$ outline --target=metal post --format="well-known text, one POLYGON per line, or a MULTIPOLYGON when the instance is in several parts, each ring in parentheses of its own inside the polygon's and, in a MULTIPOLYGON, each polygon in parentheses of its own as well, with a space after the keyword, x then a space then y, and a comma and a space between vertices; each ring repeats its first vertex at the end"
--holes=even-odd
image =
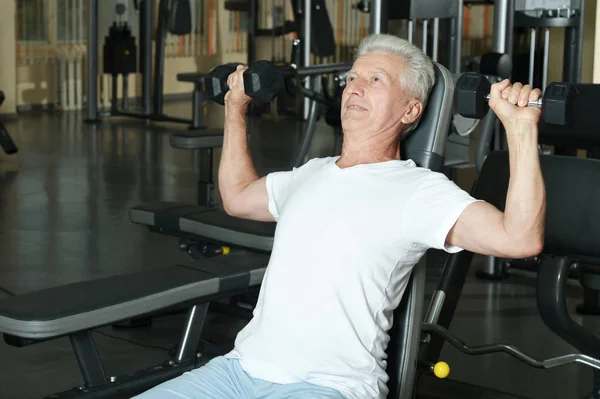
POLYGON ((452 69, 450 69, 451 72, 457 74, 461 72, 462 54, 463 25, 463 1, 459 0, 457 3, 458 10, 457 11, 457 17, 453 20, 456 24, 454 33, 455 37, 454 50, 452 55, 454 58, 454 62, 450 65, 452 69))
POLYGON ((413 42, 414 24, 414 22, 411 18, 408 22, 408 27, 407 25, 408 33, 408 42, 412 44, 413 42))
POLYGON ((248 13, 248 28, 247 43, 248 67, 256 62, 256 32, 258 28, 258 4, 257 0, 250 0, 250 9, 248 13))
POLYGON ((450 28, 449 52, 447 65, 450 72, 456 74, 460 73, 461 70, 462 50, 463 10, 463 0, 458 0, 456 4, 456 16, 450 19, 450 28))
POLYGON ((423 22, 422 43, 422 49, 425 54, 427 53, 427 41, 428 31, 428 21, 426 18, 423 22))
POLYGON ((576 83, 580 83, 581 81, 582 60, 583 44, 583 30, 585 1, 581 0, 578 25, 573 27, 569 27, 565 29, 563 72, 563 80, 567 82, 576 83))
POLYGON ((370 5, 370 33, 372 34, 387 33, 388 31, 389 20, 388 13, 388 0, 371 0, 370 5))
POLYGON ((507 32, 506 25, 507 27, 508 10, 508 6, 509 0, 495 0, 494 5, 493 41, 492 46, 492 51, 499 53, 506 53, 507 42, 506 37, 507 32))
POLYGON ((534 72, 535 60, 535 56, 536 34, 536 29, 534 28, 530 28, 530 46, 529 69, 529 80, 528 78, 529 85, 533 87, 534 72))
POLYGON ((153 106, 153 114, 158 115, 163 115, 164 74, 165 50, 165 45, 167 29, 167 22, 166 20, 169 9, 169 0, 159 0, 159 10, 156 39, 155 42, 154 79, 153 106))
POLYGON ((98 90, 98 12, 98 0, 90 0, 89 5, 88 39, 88 121, 94 121, 98 120, 98 106, 97 102, 98 90))
POLYGON ((142 0, 140 6, 141 11, 140 36, 140 50, 142 69, 142 90, 143 112, 146 116, 152 114, 152 29, 154 2, 153 0, 142 0))
POLYGON ((550 30, 546 27, 544 30, 544 45, 543 62, 542 81, 541 88, 543 92, 547 85, 548 66, 549 60, 549 56, 550 34, 550 30))
POLYGON ((107 382, 106 376, 96 347, 90 332, 88 331, 84 331, 69 335, 71 343, 82 373, 86 386, 90 386, 99 385, 107 382))
MULTIPOLYGON (((303 60, 303 66, 305 67, 310 66, 311 62, 312 28, 311 30, 312 8, 312 0, 304 0, 304 8, 303 13, 304 17, 303 24, 303 60)), ((304 102, 303 110, 303 114, 304 120, 308 118, 310 103, 311 100, 305 97, 304 102)), ((307 89, 311 89, 310 79, 306 79, 305 86, 307 89)))
POLYGON ((439 30, 439 18, 434 18, 433 23, 433 39, 432 60, 435 62, 439 61, 438 60, 438 52, 439 30))
POLYGON ((204 323, 208 309, 208 303, 196 305, 189 310, 185 328, 182 338, 177 350, 176 360, 180 362, 195 356, 200 339, 204 323))

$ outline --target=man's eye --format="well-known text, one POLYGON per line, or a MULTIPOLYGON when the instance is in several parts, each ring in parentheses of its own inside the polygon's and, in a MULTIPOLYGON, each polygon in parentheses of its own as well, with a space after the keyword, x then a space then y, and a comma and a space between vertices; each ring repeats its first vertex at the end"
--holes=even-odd
POLYGON ((356 77, 348 77, 347 80, 349 82, 353 81, 355 78, 356 77))
POLYGON ((377 82, 381 81, 380 80, 380 78, 378 77, 374 77, 373 80, 377 82))

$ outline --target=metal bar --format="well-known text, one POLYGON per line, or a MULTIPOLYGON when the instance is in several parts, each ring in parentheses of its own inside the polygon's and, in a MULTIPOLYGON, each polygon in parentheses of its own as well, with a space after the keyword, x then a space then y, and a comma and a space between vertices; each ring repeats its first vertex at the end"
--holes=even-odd
POLYGON ((542 81, 541 88, 544 92, 547 85, 548 68, 549 58, 550 33, 548 26, 544 30, 544 43, 543 62, 542 81))
POLYGON ((530 86, 533 86, 534 73, 535 59, 535 55, 536 33, 536 29, 534 28, 530 28, 530 46, 529 69, 529 75, 528 82, 530 86))
POLYGON ((256 34, 258 27, 258 0, 250 0, 250 9, 248 13, 247 43, 247 47, 248 65, 253 65, 256 61, 256 34))
MULTIPOLYGON (((303 62, 301 65, 305 66, 309 66, 311 63, 311 56, 312 34, 311 24, 312 10, 312 0, 304 0, 304 5, 303 36, 303 62)), ((311 100, 307 98, 304 99, 303 115, 306 120, 309 115, 310 102, 311 100)), ((310 80, 305 81, 305 87, 309 89, 311 88, 310 80)))
POLYGON ((454 45, 454 49, 451 55, 453 58, 453 63, 451 63, 449 68, 450 72, 457 74, 461 72, 462 52, 463 26, 463 0, 457 0, 457 17, 452 19, 455 29, 452 34, 455 38, 454 45))
POLYGON ((439 30, 439 18, 434 18, 433 23, 433 37, 432 60, 435 62, 439 61, 438 60, 438 52, 439 30))
POLYGON ((436 323, 444 303, 446 295, 443 291, 438 291, 436 290, 433 295, 425 319, 425 323, 432 323, 432 324, 436 323))
POLYGON ((191 308, 188 313, 188 317, 186 323, 182 338, 177 350, 176 360, 179 362, 196 357, 197 349, 199 344, 204 323, 208 309, 208 303, 203 303, 205 304, 196 305, 191 308))
POLYGON ((192 128, 195 129, 202 127, 203 123, 203 99, 202 84, 198 82, 194 83, 193 99, 192 104, 193 108, 192 113, 192 128))
POLYGON ((164 70, 165 56, 165 45, 167 30, 167 22, 169 7, 169 0, 160 0, 156 39, 155 38, 154 77, 153 106, 153 114, 159 115, 163 114, 164 70))
POLYGON ((408 21, 408 39, 407 39, 409 43, 413 43, 414 24, 413 20, 412 19, 408 21))
POLYGON ((495 0, 494 5, 494 15, 493 36, 492 51, 499 53, 506 53, 507 47, 507 20, 509 17, 508 12, 509 0, 495 0))
POLYGON ((423 26, 422 45, 422 49, 425 54, 427 53, 427 44, 428 26, 428 22, 429 22, 426 18, 423 22, 423 26))
POLYGON ((142 17, 140 26, 141 30, 140 35, 140 47, 142 58, 141 62, 143 66, 142 81, 143 112, 148 115, 152 113, 152 27, 154 8, 154 0, 142 0, 140 5, 142 17))
POLYGON ((577 26, 569 27, 565 28, 565 34, 563 62, 563 80, 567 82, 576 83, 581 83, 581 77, 583 44, 584 3, 584 0, 581 1, 579 12, 579 21, 577 26))
POLYGON ((128 110, 129 101, 128 103, 128 74, 124 74, 123 77, 123 82, 122 86, 123 88, 122 107, 124 111, 128 110))
POLYGON ((372 34, 387 33, 389 28, 388 5, 388 0, 371 0, 370 5, 370 33, 372 34))
POLYGON ((98 0, 90 0, 89 3, 88 39, 88 120, 93 121, 98 120, 98 106, 97 102, 98 92, 98 14, 98 0))
POLYGON ((351 69, 352 65, 347 63, 334 63, 330 64, 322 64, 303 67, 298 68, 295 72, 296 75, 302 77, 306 76, 326 74, 340 72, 345 72, 351 69))
POLYGON ((75 333, 69 336, 71 343, 82 373, 86 386, 91 386, 98 385, 108 382, 95 344, 90 331, 84 331, 75 333))

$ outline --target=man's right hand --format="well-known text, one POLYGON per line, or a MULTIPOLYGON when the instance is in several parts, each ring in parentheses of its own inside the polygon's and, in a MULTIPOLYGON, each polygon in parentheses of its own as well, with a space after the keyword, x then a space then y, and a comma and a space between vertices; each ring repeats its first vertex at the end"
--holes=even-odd
POLYGON ((243 72, 249 68, 242 65, 238 65, 235 72, 234 72, 228 76, 227 83, 230 89, 226 94, 224 98, 226 107, 227 106, 244 109, 253 99, 245 94, 243 78, 243 72))

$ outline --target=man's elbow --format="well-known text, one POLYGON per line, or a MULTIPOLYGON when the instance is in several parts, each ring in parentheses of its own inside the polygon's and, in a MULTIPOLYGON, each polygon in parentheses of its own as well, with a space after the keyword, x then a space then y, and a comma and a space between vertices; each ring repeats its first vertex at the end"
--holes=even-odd
POLYGON ((242 212, 239 205, 239 201, 235 201, 235 199, 227 199, 222 198, 222 203, 223 209, 229 216, 236 217, 238 218, 242 216, 242 212))
POLYGON ((543 251, 544 245, 544 238, 543 234, 539 235, 536 235, 529 238, 521 239, 514 243, 511 248, 507 250, 507 254, 506 258, 518 259, 529 258, 537 256, 543 251))

